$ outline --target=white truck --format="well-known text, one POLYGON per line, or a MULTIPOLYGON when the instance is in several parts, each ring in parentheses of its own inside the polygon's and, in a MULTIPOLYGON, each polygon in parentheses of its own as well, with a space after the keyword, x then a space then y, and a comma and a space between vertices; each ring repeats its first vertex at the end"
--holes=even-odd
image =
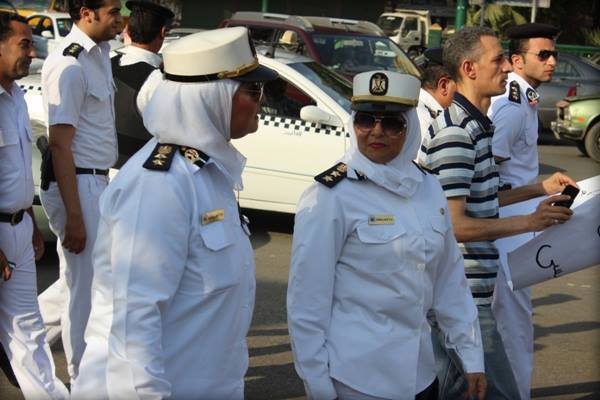
POLYGON ((430 11, 426 10, 397 9, 393 12, 387 12, 382 14, 379 18, 377 24, 378 26, 412 58, 423 52, 427 48, 429 35, 429 30, 431 26, 430 11))

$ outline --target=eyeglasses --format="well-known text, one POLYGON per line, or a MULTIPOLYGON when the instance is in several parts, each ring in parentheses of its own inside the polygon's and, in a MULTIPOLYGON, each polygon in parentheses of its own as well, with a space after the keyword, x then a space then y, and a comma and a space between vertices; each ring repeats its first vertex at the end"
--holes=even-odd
POLYGON ((553 58, 558 59, 558 52, 554 50, 542 50, 538 53, 526 52, 524 53, 536 55, 540 61, 545 61, 549 59, 551 57, 555 57, 553 58))
POLYGON ((375 115, 363 112, 356 112, 354 119, 354 125, 362 130, 369 131, 375 128, 376 124, 379 122, 384 133, 391 135, 398 135, 406 132, 407 126, 407 121, 402 115, 396 116, 375 116, 375 115))
POLYGON ((263 96, 264 88, 264 83, 254 82, 253 83, 242 86, 241 86, 239 90, 249 94, 253 101, 258 102, 260 102, 263 96))

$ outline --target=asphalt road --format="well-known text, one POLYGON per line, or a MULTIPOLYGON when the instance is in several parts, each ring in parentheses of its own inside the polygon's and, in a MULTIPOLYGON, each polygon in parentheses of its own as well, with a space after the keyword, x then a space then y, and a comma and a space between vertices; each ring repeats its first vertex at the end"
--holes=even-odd
MULTIPOLYGON (((535 336, 535 364, 532 397, 536 399, 600 399, 600 267, 597 266, 535 286, 533 290, 535 336)), ((256 254, 257 276, 257 297, 253 323, 248 336, 251 360, 246 380, 246 394, 248 399, 287 399, 304 397, 303 387, 294 370, 287 332, 285 302, 293 220, 290 215, 256 212, 246 212, 252 221, 252 241, 256 254)), ((540 146, 541 173, 546 175, 556 171, 565 171, 577 180, 600 174, 600 165, 580 155, 575 147, 559 146, 540 146)), ((44 290, 57 276, 57 262, 55 252, 50 250, 38 267, 39 290, 44 290)), ((63 381, 68 381, 62 348, 59 341, 52 348, 58 375, 63 381)), ((22 399, 21 393, 9 385, 3 375, 0 379, 0 399, 22 399)))

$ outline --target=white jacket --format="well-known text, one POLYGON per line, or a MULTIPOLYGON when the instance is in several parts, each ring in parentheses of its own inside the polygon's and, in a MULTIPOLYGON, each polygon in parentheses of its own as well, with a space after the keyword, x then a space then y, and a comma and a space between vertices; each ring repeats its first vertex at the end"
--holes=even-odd
POLYGON ((331 378, 369 395, 391 399, 412 399, 435 379, 436 370, 426 313, 433 309, 442 328, 446 333, 446 345, 457 350, 467 372, 483 371, 483 355, 476 309, 464 275, 463 259, 454 238, 445 197, 436 178, 427 174, 411 199, 403 198, 369 181, 359 179, 355 172, 349 168, 348 177, 332 188, 317 183, 307 189, 299 202, 296 215, 287 303, 289 328, 296 369, 305 384, 308 396, 313 399, 333 399, 337 397, 331 378))
POLYGON ((245 337, 250 326, 255 294, 255 278, 253 254, 246 227, 242 226, 231 182, 222 171, 222 167, 211 159, 201 168, 176 153, 168 171, 156 171, 140 168, 157 142, 153 139, 129 160, 103 194, 100 202, 101 218, 95 251, 92 308, 86 334, 87 348, 81 363, 80 374, 73 388, 73 398, 90 399, 153 399, 172 398, 243 399, 243 378, 248 365, 248 351, 245 337))

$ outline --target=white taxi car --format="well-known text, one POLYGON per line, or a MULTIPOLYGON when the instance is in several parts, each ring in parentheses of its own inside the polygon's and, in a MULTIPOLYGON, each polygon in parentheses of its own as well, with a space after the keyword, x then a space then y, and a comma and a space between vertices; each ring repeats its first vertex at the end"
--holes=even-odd
POLYGON ((55 48, 70 31, 72 26, 72 21, 69 14, 57 12, 41 12, 32 14, 27 17, 27 22, 32 29, 33 41, 33 45, 38 58, 45 58, 55 48))
MULTIPOLYGON (((304 189, 313 182, 313 177, 334 164, 344 153, 350 142, 346 129, 350 116, 351 85, 341 76, 311 59, 305 57, 278 51, 275 59, 258 54, 260 62, 278 72, 280 78, 266 85, 259 115, 259 131, 233 142, 237 149, 248 158, 243 177, 244 189, 238 194, 241 207, 262 210, 293 213, 297 202, 304 189)), ((32 74, 18 82, 25 93, 31 119, 45 124, 42 107, 40 79, 39 74, 32 74)), ((41 159, 38 149, 34 147, 34 172, 37 179, 39 175, 39 163, 41 159)))

